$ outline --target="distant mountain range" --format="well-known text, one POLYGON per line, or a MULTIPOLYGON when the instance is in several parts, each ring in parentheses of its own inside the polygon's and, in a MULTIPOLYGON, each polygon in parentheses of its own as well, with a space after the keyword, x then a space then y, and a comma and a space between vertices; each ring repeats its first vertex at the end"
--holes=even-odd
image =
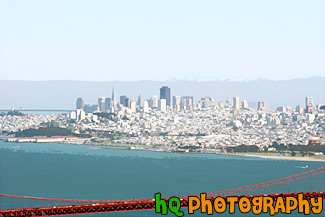
POLYGON ((159 88, 162 86, 170 86, 172 95, 189 96, 193 96, 196 103, 201 97, 208 96, 213 97, 215 101, 224 101, 235 96, 239 96, 241 100, 244 99, 253 104, 259 101, 269 101, 272 110, 279 106, 289 106, 294 107, 299 104, 304 105, 306 96, 312 96, 314 100, 314 104, 325 104, 325 77, 313 77, 304 79, 282 80, 278 81, 268 80, 240 81, 109 81, 101 82, 79 81, 64 80, 44 81, 29 81, 7 80, 0 80, 0 109, 9 108, 13 105, 16 108, 47 109, 74 109, 77 96, 85 99, 85 104, 97 104, 97 97, 111 97, 113 85, 115 88, 118 100, 120 95, 126 95, 135 100, 140 93, 145 99, 150 97, 155 94, 159 96, 159 88))

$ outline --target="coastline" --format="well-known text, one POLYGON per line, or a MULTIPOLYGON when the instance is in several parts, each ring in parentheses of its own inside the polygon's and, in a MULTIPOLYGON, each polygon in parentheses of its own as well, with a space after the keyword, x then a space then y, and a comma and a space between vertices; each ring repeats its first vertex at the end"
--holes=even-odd
MULTIPOLYGON (((281 156, 277 153, 272 153, 268 154, 262 153, 251 153, 253 152, 245 153, 223 153, 209 152, 205 153, 199 152, 175 152, 168 150, 161 150, 155 149, 152 147, 140 146, 141 148, 132 144, 111 144, 89 143, 83 144, 72 142, 57 142, 65 144, 66 143, 78 145, 88 145, 93 146, 85 149, 109 149, 122 150, 141 151, 162 152, 180 154, 190 154, 188 155, 197 154, 209 154, 234 156, 247 157, 254 157, 268 159, 283 160, 298 161, 321 162, 325 162, 325 155, 321 156, 304 156, 306 157, 298 156, 281 156), (134 149, 130 148, 132 147, 136 147, 134 149)), ((27 142, 30 143, 35 143, 33 142, 27 142)), ((7 142, 9 141, 4 141, 7 142)))
POLYGON ((325 162, 325 156, 318 156, 312 157, 308 156, 304 157, 298 156, 283 156, 271 154, 257 153, 211 153, 191 152, 187 153, 183 152, 161 151, 149 148, 143 148, 131 149, 129 148, 133 146, 132 145, 126 144, 125 145, 117 144, 104 145, 100 144, 88 144, 86 145, 98 146, 102 146, 100 147, 93 147, 96 149, 117 149, 122 150, 143 151, 164 152, 168 153, 185 154, 208 154, 225 155, 232 156, 251 157, 255 157, 267 159, 284 160, 300 161, 321 162, 325 162))
POLYGON ((226 153, 224 154, 219 154, 222 155, 238 156, 251 157, 255 157, 267 159, 285 160, 300 161, 306 161, 321 162, 325 162, 325 156, 323 156, 319 158, 309 157, 310 156, 304 157, 294 157, 288 156, 270 155, 261 154, 255 153, 257 154, 251 153, 226 153))

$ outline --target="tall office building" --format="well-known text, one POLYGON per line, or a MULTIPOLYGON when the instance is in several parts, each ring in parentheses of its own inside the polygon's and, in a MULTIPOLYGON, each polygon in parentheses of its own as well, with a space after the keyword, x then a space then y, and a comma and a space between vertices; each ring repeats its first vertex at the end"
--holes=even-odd
POLYGON ((166 104, 167 106, 171 106, 171 89, 167 86, 162 86, 164 87, 160 88, 160 99, 164 99, 166 100, 166 104))
POLYGON ((105 109, 106 111, 111 109, 112 99, 107 97, 106 99, 105 97, 105 109))
POLYGON ((185 110, 187 109, 187 103, 185 98, 183 97, 182 96, 180 103, 180 109, 185 110))
POLYGON ((115 111, 117 107, 117 104, 116 95, 115 90, 113 85, 112 96, 112 106, 114 109, 115 111))
POLYGON ((307 96, 305 100, 306 112, 308 113, 312 112, 313 108, 313 99, 310 95, 310 97, 307 96))
POLYGON ((151 108, 153 108, 153 102, 152 98, 146 101, 148 101, 148 106, 151 108))
POLYGON ((81 121, 85 119, 85 111, 82 109, 76 109, 76 121, 81 121))
POLYGON ((158 108, 158 96, 157 95, 153 95, 151 99, 152 99, 152 108, 158 108))
POLYGON ((136 106, 136 102, 131 100, 129 97, 126 97, 125 101, 125 105, 124 106, 126 107, 130 107, 132 101, 133 102, 134 102, 136 106))
POLYGON ((100 111, 103 112, 105 111, 105 98, 103 97, 99 97, 98 100, 98 106, 100 111))
POLYGON ((77 98, 76 105, 76 109, 83 109, 84 107, 84 100, 81 98, 77 98))
POLYGON ((201 99, 198 104, 198 107, 202 108, 206 108, 215 106, 216 105, 213 98, 211 97, 205 97, 201 98, 201 99))
POLYGON ((242 106, 241 106, 243 109, 247 109, 248 108, 248 104, 247 100, 244 99, 242 103, 242 106))
POLYGON ((180 105, 181 99, 181 97, 179 96, 173 96, 173 105, 174 109, 177 105, 180 105))
POLYGON ((307 96, 305 100, 306 106, 306 107, 310 105, 313 106, 313 97, 309 96, 307 96))
POLYGON ((158 107, 159 111, 161 111, 165 112, 167 110, 166 107, 167 103, 166 105, 166 99, 160 99, 158 103, 158 107))
POLYGON ((122 95, 121 97, 120 95, 120 104, 124 106, 125 106, 125 102, 127 97, 126 95, 122 95))
POLYGON ((74 120, 76 120, 77 119, 76 114, 76 113, 77 112, 73 111, 69 113, 69 119, 74 120))
POLYGON ((143 112, 147 113, 148 111, 149 113, 149 104, 147 100, 144 100, 143 105, 143 112))
POLYGON ((269 109, 269 102, 265 101, 262 101, 258 102, 258 110, 264 111, 268 111, 269 109))
POLYGON ((239 110, 241 107, 240 101, 240 97, 233 97, 233 109, 235 110, 239 110))
POLYGON ((131 113, 135 113, 136 111, 136 104, 138 104, 134 101, 131 101, 131 100, 127 103, 129 104, 129 108, 131 113))
POLYGON ((181 97, 181 108, 184 109, 189 109, 189 110, 193 108, 194 104, 194 101, 193 96, 185 96, 181 97))
POLYGON ((84 107, 85 114, 86 113, 93 113, 98 111, 98 105, 92 105, 86 104, 84 107))
POLYGON ((141 95, 139 95, 138 98, 138 103, 137 103, 139 107, 143 107, 143 99, 141 95))

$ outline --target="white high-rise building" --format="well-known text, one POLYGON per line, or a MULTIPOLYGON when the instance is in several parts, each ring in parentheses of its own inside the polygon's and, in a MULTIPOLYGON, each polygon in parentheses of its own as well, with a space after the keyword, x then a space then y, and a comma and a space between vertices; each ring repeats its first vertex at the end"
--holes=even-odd
POLYGON ((242 104, 242 108, 247 109, 248 108, 248 104, 247 100, 243 100, 242 104))
POLYGON ((75 111, 76 115, 76 121, 80 121, 84 120, 86 116, 85 115, 85 111, 82 109, 76 109, 76 113, 75 111))
POLYGON ((133 113, 137 112, 136 111, 136 102, 135 101, 131 101, 130 103, 130 107, 128 108, 130 108, 130 112, 133 113))
POLYGON ((152 98, 153 103, 152 101, 152 107, 155 108, 159 107, 158 106, 158 96, 157 95, 153 95, 152 98))
POLYGON ((165 112, 166 110, 166 99, 160 99, 158 104, 158 108, 160 112, 161 111, 165 112))
POLYGON ((233 109, 238 110, 241 108, 240 97, 233 97, 233 109))
POLYGON ((86 114, 84 110, 82 109, 81 109, 79 117, 79 120, 84 120, 86 118, 86 114))
POLYGON ((99 97, 98 100, 98 105, 99 109, 101 112, 105 112, 105 97, 99 97))
POLYGON ((143 110, 145 113, 149 112, 149 104, 147 100, 144 100, 143 105, 143 110))
POLYGON ((73 111, 69 113, 69 119, 71 120, 75 120, 76 118, 76 113, 77 112, 73 111))

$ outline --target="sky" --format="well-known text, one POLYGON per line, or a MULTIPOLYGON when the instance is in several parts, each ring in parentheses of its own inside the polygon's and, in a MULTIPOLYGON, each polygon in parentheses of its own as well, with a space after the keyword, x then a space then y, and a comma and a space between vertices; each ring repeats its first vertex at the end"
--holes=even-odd
POLYGON ((0 80, 64 80, 107 81, 118 80, 125 81, 148 80, 247 80, 262 79, 283 80, 316 76, 325 76, 325 1, 321 0, 203 0, 149 0, 145 1, 137 0, 37 0, 0 0, 0 80))

